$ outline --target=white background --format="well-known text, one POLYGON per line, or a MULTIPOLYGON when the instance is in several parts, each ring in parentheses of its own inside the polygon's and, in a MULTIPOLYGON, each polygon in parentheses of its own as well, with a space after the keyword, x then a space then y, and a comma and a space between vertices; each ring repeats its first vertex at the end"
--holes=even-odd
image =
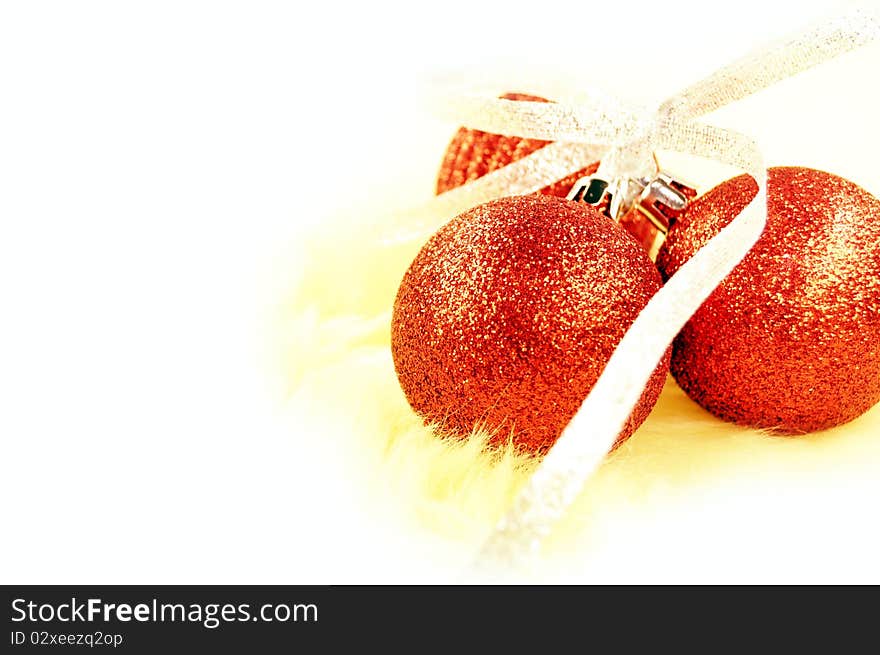
MULTIPOLYGON (((432 179, 408 180, 407 158, 438 159, 449 125, 429 153, 418 152, 410 130, 428 129, 415 91, 440 75, 498 70, 598 80, 611 90, 639 96, 672 91, 765 41, 844 4, 823 2, 773 3, 649 2, 580 2, 305 3, 235 2, 5 2, 0 10, 0 538, 0 581, 8 583, 118 582, 355 582, 369 561, 386 558, 383 543, 350 499, 356 494, 327 444, 313 446, 278 409, 262 322, 272 301, 272 269, 304 227, 361 198, 402 184, 401 198, 426 196, 432 179)), ((813 118, 801 124, 799 104, 785 105, 785 129, 759 132, 772 163, 820 165, 877 190, 880 180, 840 142, 877 153, 876 81, 853 76, 826 94, 790 85, 791 93, 810 104, 813 118), (829 128, 844 93, 849 119, 835 132, 829 128)), ((741 116, 759 117, 784 89, 771 91, 766 105, 745 103, 741 116)))

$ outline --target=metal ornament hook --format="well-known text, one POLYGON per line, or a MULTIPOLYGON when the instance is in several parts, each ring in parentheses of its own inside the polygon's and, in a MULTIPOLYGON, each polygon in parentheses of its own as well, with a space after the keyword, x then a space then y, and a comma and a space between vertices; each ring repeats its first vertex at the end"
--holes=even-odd
POLYGON ((659 167, 653 177, 607 179, 595 174, 578 179, 567 196, 568 200, 590 204, 598 209, 607 216, 618 222, 630 211, 637 211, 647 218, 656 229, 665 235, 674 221, 697 195, 697 191, 693 186, 678 179, 672 175, 661 171, 659 167))

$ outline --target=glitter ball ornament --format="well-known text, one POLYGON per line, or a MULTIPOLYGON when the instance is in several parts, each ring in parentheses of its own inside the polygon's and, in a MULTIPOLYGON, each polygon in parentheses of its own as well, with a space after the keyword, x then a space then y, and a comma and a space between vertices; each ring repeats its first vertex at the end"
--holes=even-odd
MULTIPOLYGON (((798 434, 835 426, 856 418, 880 400, 880 201, 852 182, 821 171, 797 167, 779 167, 768 171, 768 227, 754 248, 692 317, 674 342, 671 370, 679 384, 691 398, 719 417, 740 424, 798 434)), ((730 222, 757 193, 756 183, 746 175, 725 182, 693 203, 672 227, 656 261, 666 280, 701 247, 730 222)))
MULTIPOLYGON (((524 157, 549 144, 549 141, 494 134, 463 127, 457 132, 448 146, 437 178, 436 193, 439 194, 477 179, 524 157)), ((651 251, 657 232, 649 221, 636 212, 628 214, 621 219, 621 226, 635 238, 647 251, 651 251)), ((539 194, 565 198, 579 178, 595 173, 600 165, 596 162, 540 190, 539 194)), ((549 102, 541 97, 517 93, 509 93, 499 96, 503 99, 521 101, 549 102)))
MULTIPOLYGON (((420 251, 402 280, 394 306, 392 325, 392 352, 399 381, 412 407, 428 421, 438 422, 444 430, 464 437, 480 426, 493 434, 492 443, 504 443, 511 437, 518 448, 537 453, 547 451, 579 408, 626 330, 661 284, 660 276, 644 251, 620 227, 588 205, 542 195, 509 197, 487 203, 461 214, 439 230, 420 251)), ((661 391, 668 366, 668 353, 657 369, 618 440, 626 438, 644 421, 661 391)))

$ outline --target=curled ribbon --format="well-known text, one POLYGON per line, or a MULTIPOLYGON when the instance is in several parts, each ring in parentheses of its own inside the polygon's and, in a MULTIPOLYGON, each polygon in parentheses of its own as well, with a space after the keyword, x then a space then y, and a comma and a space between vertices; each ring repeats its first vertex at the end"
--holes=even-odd
POLYGON ((438 228, 437 214, 451 217, 471 207, 502 196, 532 193, 600 159, 606 176, 644 176, 654 150, 670 150, 705 157, 737 167, 755 179, 759 192, 743 212, 693 256, 653 297, 618 344, 603 373, 580 408, 487 539, 476 561, 478 571, 507 570, 528 564, 539 553, 541 543, 574 500, 613 445, 660 359, 678 332, 723 279, 737 266, 760 237, 767 219, 766 170, 759 147, 748 136, 695 121, 699 117, 843 53, 865 45, 880 36, 880 16, 863 9, 832 20, 738 60, 663 102, 654 110, 630 106, 597 94, 587 104, 576 106, 470 96, 447 99, 437 107, 442 114, 469 127, 493 133, 554 141, 532 154, 465 185, 442 194, 425 206, 423 218, 407 213, 408 228, 397 232, 398 239, 424 240, 438 228))

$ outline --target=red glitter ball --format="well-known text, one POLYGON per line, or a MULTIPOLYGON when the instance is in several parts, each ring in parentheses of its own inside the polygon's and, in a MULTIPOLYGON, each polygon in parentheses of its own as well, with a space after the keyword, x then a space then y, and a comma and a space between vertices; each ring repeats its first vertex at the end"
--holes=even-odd
MULTIPOLYGON (((880 201, 850 181, 824 172, 800 167, 782 167, 769 170, 767 228, 755 247, 700 308, 674 341, 671 371, 686 394, 714 414, 731 422, 795 435, 832 427, 856 418, 880 400, 880 201)), ((749 176, 741 176, 725 182, 694 202, 673 226, 656 260, 665 280, 736 216, 756 194, 757 186, 749 176)))
MULTIPOLYGON (((534 453, 544 452, 554 443, 598 378, 625 331, 661 285, 661 278, 645 252, 617 225, 588 205, 541 195, 504 198, 468 210, 440 229, 420 251, 402 280, 394 306, 392 325, 392 352, 399 381, 412 407, 425 418, 460 436, 468 436, 474 427, 483 427, 493 433, 492 443, 505 443, 511 435, 515 446, 534 453)), ((662 390, 668 365, 668 353, 655 372, 618 441, 628 437, 646 418, 662 390)))
MULTIPOLYGON (((439 194, 477 179, 524 157, 549 144, 549 141, 494 134, 462 127, 457 132, 447 148, 437 179, 436 193, 439 194)), ((657 233, 652 223, 634 211, 621 219, 621 225, 649 252, 657 233)), ((577 180, 582 177, 595 173, 599 166, 597 162, 542 189, 538 193, 562 198, 566 197, 577 180)), ((509 93, 499 96, 503 99, 521 101, 550 102, 544 98, 520 93, 509 93)))

